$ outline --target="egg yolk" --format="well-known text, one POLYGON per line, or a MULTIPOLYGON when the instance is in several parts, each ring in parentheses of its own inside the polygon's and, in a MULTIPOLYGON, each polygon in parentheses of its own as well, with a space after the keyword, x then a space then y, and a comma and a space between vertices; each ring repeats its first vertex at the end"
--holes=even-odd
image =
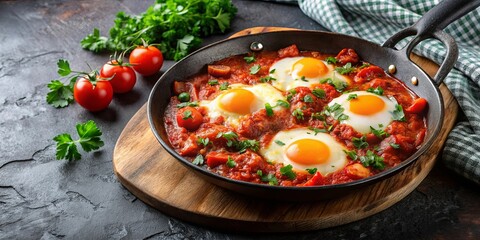
POLYGON ((251 107, 255 100, 255 95, 251 92, 247 90, 243 89, 232 89, 222 95, 219 100, 219 106, 226 111, 235 113, 240 114, 247 114, 251 112, 251 107))
POLYGON ((379 112, 383 110, 385 106, 385 102, 380 98, 376 96, 372 95, 361 95, 356 98, 351 100, 350 101, 350 111, 357 114, 362 115, 371 115, 379 112))
POLYGON ((328 70, 325 64, 321 61, 317 59, 313 58, 302 58, 294 63, 292 67, 292 71, 294 72, 296 71, 298 76, 303 76, 307 78, 314 78, 325 74, 328 70))
POLYGON ((318 164, 325 163, 328 159, 330 155, 330 150, 328 146, 324 143, 320 141, 312 139, 301 139, 292 143, 287 147, 286 151, 286 155, 288 159, 296 163, 305 165, 318 164))

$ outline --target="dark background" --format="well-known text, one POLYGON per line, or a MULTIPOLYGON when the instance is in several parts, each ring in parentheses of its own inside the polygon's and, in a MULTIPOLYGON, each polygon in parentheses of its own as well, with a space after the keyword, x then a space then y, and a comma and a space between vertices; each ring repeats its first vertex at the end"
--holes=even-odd
MULTIPOLYGON (((339 227, 303 233, 256 235, 226 233, 192 225, 167 216, 143 203, 120 185, 112 170, 112 153, 117 139, 123 128, 136 111, 146 102, 149 92, 160 74, 149 78, 138 77, 136 86, 132 92, 122 95, 116 95, 108 109, 98 113, 90 113, 76 104, 62 109, 55 109, 46 103, 45 98, 48 91, 46 84, 57 77, 56 61, 61 58, 69 59, 72 69, 87 70, 86 61, 94 68, 100 68, 108 59, 108 55, 96 55, 81 48, 79 41, 96 27, 105 35, 112 25, 116 12, 121 11, 134 14, 142 13, 154 1, 100 0, 46 0, 42 1, 0 1, 0 239, 55 239, 59 238, 90 239, 260 239, 268 238, 283 239, 378 239, 480 239, 480 193, 478 187, 447 170, 439 160, 433 170, 417 189, 397 204, 382 212, 366 219, 339 227), (75 135, 75 123, 95 120, 103 133, 104 146, 100 151, 83 155, 82 160, 74 162, 55 161, 55 144, 52 138, 56 135, 65 132, 75 135)), ((203 45, 222 39, 244 28, 259 26, 273 26, 317 30, 322 30, 321 26, 304 15, 297 6, 265 2, 233 0, 239 11, 232 24, 232 30, 223 35, 206 38, 203 45)), ((173 62, 165 62, 162 73, 171 66, 173 62)))

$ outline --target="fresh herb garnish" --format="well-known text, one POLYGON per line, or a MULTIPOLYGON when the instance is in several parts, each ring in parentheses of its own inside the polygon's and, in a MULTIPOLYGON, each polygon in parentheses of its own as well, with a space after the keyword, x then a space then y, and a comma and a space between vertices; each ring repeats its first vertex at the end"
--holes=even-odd
POLYGON ((343 75, 348 74, 354 71, 355 69, 355 68, 351 66, 353 65, 350 63, 345 64, 343 67, 337 67, 336 66, 335 71, 343 75))
POLYGON ((395 109, 392 113, 392 116, 393 120, 404 121, 406 121, 402 106, 398 104, 396 104, 395 109))
POLYGON ((368 63, 364 63, 358 68, 361 69, 371 66, 370 65, 369 63, 368 63))
POLYGON ((346 120, 350 117, 342 112, 344 112, 344 108, 339 104, 338 103, 334 103, 331 107, 327 105, 324 110, 326 114, 332 115, 331 116, 335 119, 341 121, 346 120))
POLYGON ((231 156, 228 156, 228 158, 226 164, 229 168, 232 168, 236 166, 237 165, 236 163, 231 156))
POLYGON ((203 145, 205 147, 212 142, 210 140, 209 138, 203 138, 199 137, 197 140, 197 143, 203 145))
POLYGON ((290 104, 286 101, 282 100, 277 100, 277 106, 280 106, 286 108, 290 108, 290 104))
POLYGON ((289 164, 290 165, 285 166, 280 168, 280 173, 284 176, 288 177, 291 181, 292 180, 296 178, 296 175, 294 171, 293 170, 293 166, 289 164))
POLYGON ((220 138, 222 137, 227 140, 226 145, 233 148, 237 151, 241 153, 245 152, 248 148, 255 152, 259 150, 259 142, 255 140, 245 139, 247 140, 238 140, 238 136, 235 132, 231 131, 227 132, 219 132, 216 137, 216 138, 220 138))
POLYGON ((382 129, 376 129, 370 126, 371 131, 376 137, 381 138, 388 137, 389 135, 390 134, 386 132, 382 129))
POLYGON ((317 168, 307 168, 306 171, 310 174, 315 174, 317 172, 317 168))
POLYGON ((104 142, 102 141, 100 137, 102 133, 94 121, 90 120, 84 123, 80 123, 76 125, 77 135, 78 133, 79 139, 77 140, 73 140, 70 134, 66 133, 61 134, 54 137, 53 139, 56 143, 56 159, 59 160, 63 159, 68 160, 77 160, 81 159, 81 155, 78 151, 77 146, 77 142, 84 151, 88 152, 99 149, 100 147, 104 146, 104 142))
POLYGON ((369 146, 367 142, 366 141, 366 137, 365 135, 360 138, 353 137, 352 140, 353 145, 357 148, 360 149, 361 149, 365 148, 369 146))
POLYGON ((204 159, 202 155, 200 153, 199 156, 198 154, 192 162, 194 165, 203 165, 204 161, 204 159))
POLYGON ((269 103, 265 103, 265 108, 267 116, 271 117, 272 116, 274 115, 273 109, 271 105, 269 103))
POLYGON ((250 69, 250 74, 251 74, 253 75, 258 73, 261 68, 260 65, 256 64, 257 65, 253 65, 250 69))
POLYGON ((353 160, 357 160, 358 157, 356 152, 353 150, 349 151, 345 150, 343 150, 347 155, 349 157, 353 160))
POLYGON ((312 94, 319 98, 320 98, 324 99, 326 96, 326 94, 324 90, 322 89, 317 88, 312 90, 312 94))
POLYGON ((276 79, 276 78, 269 76, 264 76, 266 77, 262 77, 260 78, 260 82, 264 83, 272 81, 275 81, 276 79))
POLYGON ((306 76, 302 76, 300 79, 302 80, 300 81, 308 82, 308 80, 304 77, 306 76))
POLYGON ((292 89, 288 91, 287 96, 287 101, 290 101, 296 93, 297 93, 295 89, 292 89))
POLYGON ((229 83, 228 82, 224 82, 220 84, 219 89, 219 90, 223 90, 221 91, 226 90, 229 88, 229 83))
POLYGON ((271 69, 269 73, 271 74, 275 73, 276 69, 272 69, 272 71, 271 69))
POLYGON ((335 78, 328 78, 320 80, 320 83, 326 83, 334 87, 338 92, 342 92, 348 87, 347 83, 339 79, 335 78))
POLYGON ((270 173, 268 175, 264 176, 262 170, 257 170, 257 175, 260 176, 261 181, 264 182, 268 182, 270 186, 271 185, 278 185, 278 181, 274 174, 270 173))
POLYGON ((382 89, 379 85, 379 87, 373 88, 371 87, 367 89, 367 92, 374 93, 374 94, 382 96, 384 92, 383 87, 382 89))
POLYGON ((219 83, 217 79, 212 79, 208 81, 208 84, 211 86, 218 85, 219 83))
POLYGON ((312 96, 308 95, 305 95, 303 101, 306 103, 313 103, 313 99, 312 96))
POLYGON ((353 100, 351 99, 355 99, 359 96, 356 94, 349 94, 347 100, 348 101, 353 100))
POLYGON ((254 52, 253 54, 252 52, 252 56, 248 56, 244 57, 244 59, 246 62, 247 63, 251 63, 256 61, 255 56, 254 52))
POLYGON ((279 140, 275 140, 274 142, 280 146, 284 146, 285 144, 285 143, 279 140))
POLYGON ((368 150, 365 156, 360 156, 359 159, 362 164, 366 167, 371 166, 374 168, 381 170, 385 169, 385 165, 383 157, 381 157, 375 154, 372 151, 368 150))
POLYGON ((292 113, 292 115, 298 119, 299 120, 304 120, 304 115, 303 111, 299 108, 296 108, 292 113))
POLYGON ((189 110, 187 110, 184 112, 183 113, 182 119, 184 120, 188 120, 186 119, 192 118, 193 120, 192 112, 189 110))
POLYGON ((329 64, 336 64, 337 63, 337 59, 335 57, 329 56, 331 57, 328 57, 324 60, 329 64))
POLYGON ((400 149, 400 145, 395 143, 389 143, 390 146, 395 149, 400 149))
POLYGON ((318 133, 325 133, 328 131, 325 129, 316 128, 312 127, 309 127, 309 130, 315 131, 314 132, 315 137, 318 133))
POLYGON ((178 106, 175 107, 179 108, 183 108, 188 106, 189 107, 195 107, 199 106, 197 101, 193 101, 195 102, 184 102, 176 105, 178 106))
POLYGON ((118 12, 114 21, 114 25, 109 31, 109 37, 101 36, 98 29, 94 29, 92 34, 87 35, 81 42, 81 46, 85 49, 95 52, 112 51, 122 52, 130 49, 131 46, 142 45, 144 41, 149 43, 158 45, 166 59, 179 60, 201 44, 201 37, 219 33, 223 33, 230 28, 230 23, 233 19, 237 11, 231 0, 198 0, 194 1, 186 0, 158 0, 144 12, 138 15, 128 15, 124 12, 118 12))

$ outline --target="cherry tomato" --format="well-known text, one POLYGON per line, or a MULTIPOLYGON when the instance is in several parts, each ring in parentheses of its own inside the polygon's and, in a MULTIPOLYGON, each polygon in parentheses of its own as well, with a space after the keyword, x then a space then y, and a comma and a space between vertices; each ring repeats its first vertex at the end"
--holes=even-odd
POLYGON ((76 102, 84 108, 88 110, 93 112, 102 110, 108 107, 113 97, 113 89, 109 81, 105 80, 97 80, 95 87, 86 77, 78 79, 74 86, 74 98, 76 102))
POLYGON ((104 78, 109 79, 111 85, 115 93, 125 93, 130 91, 134 86, 136 82, 136 75, 132 67, 119 64, 116 60, 111 60, 100 69, 100 77, 104 78))
POLYGON ((187 107, 180 109, 177 113, 176 118, 178 126, 183 127, 190 131, 193 131, 199 128, 199 127, 203 121, 203 117, 201 113, 196 109, 192 107, 187 107))
POLYGON ((144 76, 149 76, 154 74, 158 72, 161 68, 163 64, 163 56, 160 50, 153 46, 138 46, 130 53, 129 60, 133 67, 135 71, 139 73, 144 76))

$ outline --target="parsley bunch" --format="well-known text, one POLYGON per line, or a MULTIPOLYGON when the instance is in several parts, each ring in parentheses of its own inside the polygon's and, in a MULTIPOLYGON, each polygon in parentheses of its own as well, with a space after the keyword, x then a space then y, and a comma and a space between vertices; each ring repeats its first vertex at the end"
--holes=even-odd
POLYGON ((166 59, 171 59, 178 60, 184 57, 201 43, 201 37, 207 36, 212 34, 223 33, 230 28, 230 23, 237 11, 236 7, 232 4, 230 0, 156 0, 154 5, 150 6, 145 12, 137 16, 130 16, 123 12, 118 13, 114 21, 114 25, 109 32, 109 37, 101 36, 98 29, 94 29, 92 34, 85 37, 81 42, 82 47, 94 52, 111 51, 116 51, 121 52, 127 50, 132 46, 137 45, 142 45, 142 39, 151 44, 157 44, 166 59))

